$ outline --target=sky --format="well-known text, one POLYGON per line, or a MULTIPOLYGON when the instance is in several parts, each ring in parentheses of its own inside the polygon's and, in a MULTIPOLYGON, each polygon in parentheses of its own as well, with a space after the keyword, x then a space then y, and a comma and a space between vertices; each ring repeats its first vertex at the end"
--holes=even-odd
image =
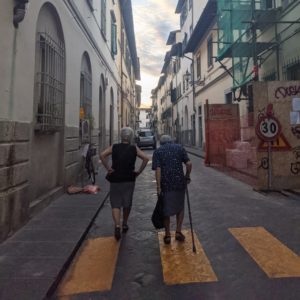
POLYGON ((141 73, 141 80, 139 83, 142 87, 142 103, 145 104, 151 105, 151 90, 157 86, 158 81, 164 61, 165 53, 171 48, 165 44, 170 32, 171 31, 179 29, 179 15, 174 13, 175 11, 178 0, 132 0, 132 4, 134 23, 137 52, 140 59, 141 73))

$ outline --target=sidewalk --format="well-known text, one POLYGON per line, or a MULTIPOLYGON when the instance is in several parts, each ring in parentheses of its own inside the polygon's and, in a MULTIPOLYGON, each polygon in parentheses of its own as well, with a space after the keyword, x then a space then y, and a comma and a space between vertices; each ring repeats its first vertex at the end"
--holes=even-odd
POLYGON ((196 156, 204 159, 205 157, 205 153, 201 148, 192 146, 188 146, 184 145, 184 147, 188 153, 189 153, 196 156))
POLYGON ((0 245, 0 299, 11 300, 39 300, 44 298, 47 292, 58 276, 66 263, 81 243, 98 212, 107 198, 109 187, 104 178, 103 167, 100 167, 98 177, 96 182, 99 186, 101 190, 97 195, 81 194, 71 195, 65 194, 56 200, 32 219, 20 230, 0 245))

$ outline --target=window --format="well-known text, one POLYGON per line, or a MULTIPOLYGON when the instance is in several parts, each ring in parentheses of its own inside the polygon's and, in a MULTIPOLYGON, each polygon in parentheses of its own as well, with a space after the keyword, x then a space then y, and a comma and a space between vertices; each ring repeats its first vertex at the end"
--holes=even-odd
POLYGON ((91 66, 89 57, 87 53, 84 53, 83 57, 82 58, 81 70, 80 79, 80 111, 81 119, 91 119, 92 117, 92 81, 91 66))
POLYGON ((177 99, 178 99, 182 96, 181 89, 181 82, 177 87, 176 91, 177 93, 177 99))
POLYGON ((117 28, 116 19, 115 15, 113 11, 111 11, 111 54, 113 58, 117 53, 117 28))
POLYGON ((198 54, 196 60, 196 75, 197 79, 201 79, 201 54, 198 54))
POLYGON ((35 108, 36 120, 35 129, 41 131, 59 131, 64 125, 64 112, 65 90, 65 49, 63 37, 59 19, 55 10, 51 4, 45 4, 42 8, 39 15, 37 25, 37 37, 36 60, 35 94, 35 108), (45 31, 45 21, 46 19, 48 28, 45 31))
POLYGON ((225 104, 232 104, 233 102, 233 97, 232 92, 228 92, 230 93, 226 93, 225 96, 225 104))
POLYGON ((190 72, 191 76, 190 83, 192 87, 194 80, 194 76, 193 63, 191 63, 190 68, 190 72))
POLYGON ((265 0, 265 3, 266 9, 270 9, 273 8, 273 0, 265 0))
POLYGON ((287 68, 287 80, 300 80, 300 62, 295 64, 294 64, 288 67, 287 68))
POLYGON ((104 36, 106 36, 106 0, 101 0, 101 30, 104 36))
POLYGON ((176 61, 173 61, 173 73, 176 74, 177 70, 176 69, 176 65, 177 67, 176 61))
POLYGON ((128 72, 131 77, 132 69, 131 71, 132 63, 130 53, 129 47, 127 43, 126 47, 125 52, 126 50, 125 57, 125 62, 127 69, 128 72))
POLYGON ((208 67, 212 66, 213 64, 213 49, 212 36, 210 36, 207 41, 207 55, 208 67))
POLYGON ((186 47, 187 43, 187 32, 186 34, 185 32, 184 37, 182 44, 182 48, 184 49, 186 47))
POLYGON ((181 26, 182 27, 185 22, 185 21, 187 17, 188 12, 187 9, 187 3, 185 0, 185 3, 183 5, 181 14, 180 18, 180 22, 181 26))

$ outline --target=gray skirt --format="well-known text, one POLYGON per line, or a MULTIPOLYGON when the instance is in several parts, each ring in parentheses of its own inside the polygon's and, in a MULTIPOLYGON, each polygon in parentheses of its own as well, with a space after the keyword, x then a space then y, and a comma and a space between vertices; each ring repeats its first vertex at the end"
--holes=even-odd
POLYGON ((135 182, 121 182, 119 183, 110 183, 110 199, 111 207, 114 208, 122 208, 120 207, 126 208, 130 208, 132 205, 132 201, 135 184, 135 182))
POLYGON ((163 206, 164 216, 172 216, 184 210, 184 204, 185 194, 185 190, 180 190, 178 191, 172 191, 164 192, 163 195, 163 206))

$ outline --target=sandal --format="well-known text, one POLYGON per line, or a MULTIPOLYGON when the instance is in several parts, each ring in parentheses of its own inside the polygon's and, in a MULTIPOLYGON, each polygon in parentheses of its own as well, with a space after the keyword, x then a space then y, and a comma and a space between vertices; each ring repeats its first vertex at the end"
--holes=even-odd
POLYGON ((123 224, 122 227, 122 232, 125 233, 127 232, 129 228, 127 224, 123 224))
POLYGON ((120 227, 115 227, 114 235, 116 240, 118 240, 116 241, 120 240, 121 236, 120 227))
POLYGON ((178 241, 183 242, 185 241, 185 236, 180 232, 176 231, 175 235, 175 239, 178 241))
POLYGON ((165 235, 163 239, 165 244, 170 244, 171 242, 171 236, 169 235, 165 235))

